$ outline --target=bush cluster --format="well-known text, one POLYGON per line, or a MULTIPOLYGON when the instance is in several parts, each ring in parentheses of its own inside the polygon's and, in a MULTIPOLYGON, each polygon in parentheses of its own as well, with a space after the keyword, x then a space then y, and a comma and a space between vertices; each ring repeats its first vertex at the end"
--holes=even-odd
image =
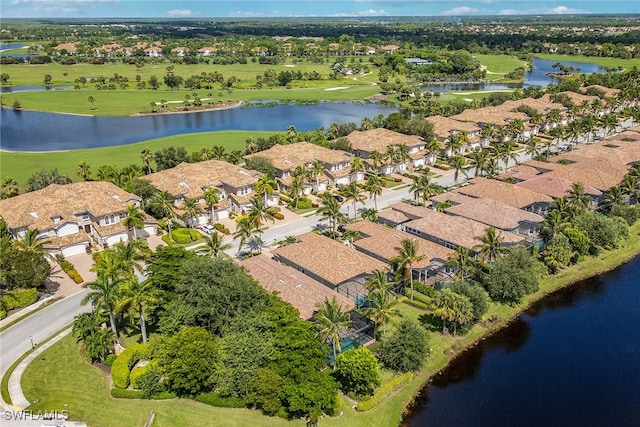
POLYGON ((148 345, 144 344, 134 344, 129 346, 117 357, 112 366, 111 373, 114 385, 118 388, 125 389, 129 386, 130 378, 130 372, 134 365, 141 359, 147 358, 149 350, 148 345))
POLYGON ((57 254, 56 259, 64 272, 76 283, 79 284, 85 281, 75 268, 72 263, 65 259, 62 254, 57 254))
POLYGON ((5 293, 0 299, 2 302, 2 307, 7 311, 14 309, 19 308, 25 307, 34 303, 37 301, 37 288, 32 288, 27 290, 15 290, 5 293))
POLYGON ((229 229, 222 224, 220 223, 215 223, 214 226, 215 229, 222 233, 226 235, 230 234, 230 233, 229 229))
POLYGON ((298 199, 298 209, 308 209, 312 207, 312 202, 309 198, 305 197, 302 197, 298 199))
POLYGON ((172 399, 176 397, 175 393, 167 391, 156 394, 152 396, 147 396, 144 391, 138 390, 130 390, 117 388, 113 388, 111 391, 111 396, 115 398, 130 399, 152 399, 156 400, 167 399, 172 399))
POLYGON ((140 378, 155 366, 158 362, 152 361, 147 364, 147 365, 136 367, 130 371, 130 380, 131 386, 135 389, 142 389, 141 385, 139 382, 140 378))
POLYGON ((199 239, 201 237, 197 230, 193 229, 185 228, 179 228, 172 231, 171 236, 173 240, 177 243, 182 244, 186 244, 199 239))
POLYGON ((210 392, 206 393, 202 393, 195 397, 196 401, 212 406, 217 407, 242 408, 246 407, 246 403, 244 399, 237 397, 230 396, 228 397, 223 397, 219 394, 214 392, 210 392))
POLYGON ((282 213, 278 212, 277 212, 273 214, 273 217, 278 220, 282 220, 284 219, 284 215, 282 213))
POLYGON ((386 396, 388 394, 396 388, 403 384, 412 380, 414 375, 413 373, 409 372, 395 378, 387 384, 379 389, 369 400, 359 402, 356 406, 356 410, 361 411, 366 411, 371 409, 378 405, 386 396))

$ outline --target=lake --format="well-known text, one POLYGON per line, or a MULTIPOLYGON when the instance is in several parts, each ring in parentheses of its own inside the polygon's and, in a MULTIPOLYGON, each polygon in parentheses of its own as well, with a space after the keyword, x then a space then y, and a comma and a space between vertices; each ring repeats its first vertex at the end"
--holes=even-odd
POLYGON ((548 297, 536 304, 510 325, 457 358, 426 387, 402 425, 406 427, 419 426, 634 426, 640 426, 640 289, 640 256, 615 270, 580 282, 548 297))
MULTIPOLYGON (((444 93, 459 91, 489 91, 508 90, 516 88, 535 86, 545 87, 551 84, 557 84, 559 80, 551 77, 546 74, 556 72, 551 66, 559 61, 556 61, 534 58, 533 61, 534 69, 529 72, 525 72, 524 83, 456 83, 432 84, 421 86, 422 91, 428 91, 444 93)), ((567 67, 571 66, 576 69, 580 68, 580 73, 602 73, 606 71, 605 68, 595 64, 578 62, 561 62, 567 67)))
POLYGON ((386 115, 399 110, 376 103, 322 102, 314 105, 302 105, 282 104, 270 107, 240 108, 179 114, 167 114, 121 117, 97 117, 29 111, 16 111, 6 108, 1 109, 0 146, 3 150, 16 151, 41 151, 64 150, 123 145, 167 136, 190 133, 225 130, 247 130, 285 132, 289 125, 294 125, 298 131, 309 131, 321 127, 328 128, 333 122, 340 123, 355 122, 358 126, 364 117, 373 118, 380 114, 386 115))

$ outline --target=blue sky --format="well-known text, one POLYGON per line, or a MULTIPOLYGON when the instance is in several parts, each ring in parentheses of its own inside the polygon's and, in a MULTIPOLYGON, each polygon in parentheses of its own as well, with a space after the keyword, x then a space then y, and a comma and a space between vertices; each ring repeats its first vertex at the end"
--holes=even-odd
POLYGON ((37 17, 55 18, 60 17, 93 18, 145 18, 268 17, 335 17, 434 16, 510 15, 531 14, 565 14, 640 13, 640 0, 559 0, 555 1, 543 0, 538 1, 522 0, 409 0, 308 0, 286 1, 258 0, 249 1, 241 0, 187 0, 183 1, 163 0, 0 0, 0 18, 28 18, 37 17))

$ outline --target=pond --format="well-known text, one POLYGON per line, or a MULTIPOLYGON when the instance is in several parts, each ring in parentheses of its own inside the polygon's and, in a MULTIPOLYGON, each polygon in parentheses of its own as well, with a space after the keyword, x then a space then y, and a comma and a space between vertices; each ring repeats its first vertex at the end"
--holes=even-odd
MULTIPOLYGON (((489 91, 508 90, 518 88, 533 86, 538 86, 545 87, 560 81, 547 75, 549 73, 558 72, 551 67, 559 61, 556 61, 534 58, 533 60, 534 70, 525 73, 524 83, 455 83, 433 84, 421 86, 422 91, 427 91, 445 93, 459 91, 489 91)), ((561 62, 567 67, 572 66, 575 70, 580 69, 580 73, 601 73, 607 70, 603 67, 594 64, 578 62, 561 62)))
POLYGON ((298 131, 309 131, 321 127, 328 128, 333 122, 340 123, 355 122, 358 126, 364 117, 373 118, 380 114, 387 116, 398 109, 374 103, 336 102, 322 102, 317 104, 303 105, 281 104, 263 108, 235 108, 223 110, 176 114, 168 114, 122 117, 100 117, 27 111, 16 111, 6 108, 2 108, 0 129, 1 133, 0 148, 9 151, 41 151, 64 150, 123 145, 167 136, 190 133, 225 130, 247 130, 285 132, 289 125, 294 125, 298 131))
POLYGON ((640 336, 640 256, 615 270, 577 283, 540 301, 509 326, 458 357, 425 388, 402 425, 406 427, 419 426, 587 426, 640 426, 640 336))

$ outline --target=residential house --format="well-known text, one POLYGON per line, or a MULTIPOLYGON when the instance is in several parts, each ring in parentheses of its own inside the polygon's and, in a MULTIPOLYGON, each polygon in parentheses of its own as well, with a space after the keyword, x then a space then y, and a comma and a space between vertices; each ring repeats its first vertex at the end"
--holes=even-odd
POLYGON ((426 143, 421 137, 413 135, 407 135, 383 128, 378 128, 364 131, 353 131, 346 137, 350 142, 354 155, 364 159, 369 159, 370 164, 371 153, 375 151, 385 156, 389 147, 393 147, 398 155, 399 153, 399 146, 406 146, 408 158, 403 161, 399 157, 395 159, 387 160, 386 164, 378 165, 379 171, 383 174, 390 174, 396 172, 400 173, 404 172, 408 163, 411 168, 424 166, 428 163, 434 163, 437 153, 430 153, 426 148, 426 143))
MULTIPOLYGON (((60 253, 67 256, 83 253, 94 243, 105 247, 121 241, 128 241, 132 236, 122 222, 126 216, 126 210, 129 205, 140 206, 141 200, 139 196, 126 192, 110 182, 100 181, 89 181, 63 185, 53 184, 43 189, 23 194, 0 201, 0 216, 4 219, 15 238, 22 238, 28 229, 37 229, 46 249, 54 253, 60 253)), ((144 228, 135 231, 137 237, 145 237, 156 232, 157 222, 148 216, 144 221, 144 228)))
POLYGON ((251 154, 244 157, 246 159, 261 157, 269 160, 276 170, 276 177, 281 189, 286 190, 290 185, 296 169, 301 168, 311 168, 316 161, 323 167, 318 175, 312 176, 305 182, 307 194, 312 191, 322 192, 327 190, 328 185, 336 185, 347 184, 363 175, 353 174, 350 166, 353 156, 343 151, 330 149, 307 142, 299 142, 285 145, 277 144, 267 150, 251 154))
POLYGON ((474 123, 482 128, 488 125, 494 126, 498 129, 505 129, 504 138, 506 140, 512 136, 517 139, 524 138, 527 134, 527 129, 530 119, 525 113, 517 112, 501 106, 492 106, 475 109, 467 109, 460 113, 449 118, 459 121, 474 123), (515 120, 521 120, 525 128, 520 135, 508 135, 507 130, 510 123, 515 120))
MULTIPOLYGON (((164 170, 141 177, 160 190, 166 191, 173 196, 176 208, 181 209, 186 199, 196 199, 203 209, 203 213, 196 219, 191 219, 191 225, 205 224, 211 220, 218 220, 229 217, 229 211, 244 212, 251 206, 251 198, 256 195, 254 188, 260 176, 259 172, 246 169, 220 160, 209 160, 196 163, 182 163, 173 168, 164 170), (207 187, 217 188, 219 192, 219 203, 212 207, 205 204, 204 193, 207 187)), ((279 200, 278 194, 274 194, 266 200, 270 206, 276 205, 279 200)))
POLYGON ((462 141, 458 152, 455 153, 448 149, 445 153, 448 157, 455 155, 463 155, 469 148, 476 149, 483 147, 488 147, 490 141, 482 136, 482 128, 471 122, 465 122, 442 116, 432 116, 425 119, 433 125, 433 130, 436 137, 441 144, 446 147, 447 143, 453 138, 462 133, 466 133, 467 141, 462 141))
POLYGON ((453 250, 427 240, 419 239, 407 232, 364 220, 346 225, 347 229, 359 232, 363 238, 355 239, 351 244, 358 250, 385 263, 389 263, 400 254, 396 248, 401 247, 403 240, 415 240, 418 255, 424 258, 412 264, 412 277, 425 282, 429 277, 434 277, 443 270, 448 259, 453 254, 453 250))
POLYGON ((389 54, 393 53, 401 47, 392 44, 390 45, 381 46, 380 49, 383 53, 389 54))
POLYGON ((247 272, 251 276, 266 290, 271 293, 275 292, 283 300, 289 303, 298 310, 302 319, 311 319, 317 310, 317 305, 321 304, 326 300, 331 300, 335 297, 345 311, 351 310, 356 306, 352 300, 293 268, 276 261, 264 254, 262 254, 239 261, 247 272))
MULTIPOLYGON (((516 183, 517 186, 531 190, 539 193, 544 194, 556 199, 566 196, 573 188, 574 182, 558 176, 550 174, 541 174, 520 182, 516 183)), ((585 194, 591 197, 593 204, 596 204, 602 195, 602 191, 590 186, 584 188, 585 194)))
POLYGON ((297 236, 298 242, 273 250, 272 253, 275 260, 286 264, 316 280, 334 290, 350 298, 359 304, 366 293, 364 286, 367 279, 372 276, 375 270, 386 271, 390 268, 388 264, 364 254, 342 243, 324 236, 310 232, 297 236))

